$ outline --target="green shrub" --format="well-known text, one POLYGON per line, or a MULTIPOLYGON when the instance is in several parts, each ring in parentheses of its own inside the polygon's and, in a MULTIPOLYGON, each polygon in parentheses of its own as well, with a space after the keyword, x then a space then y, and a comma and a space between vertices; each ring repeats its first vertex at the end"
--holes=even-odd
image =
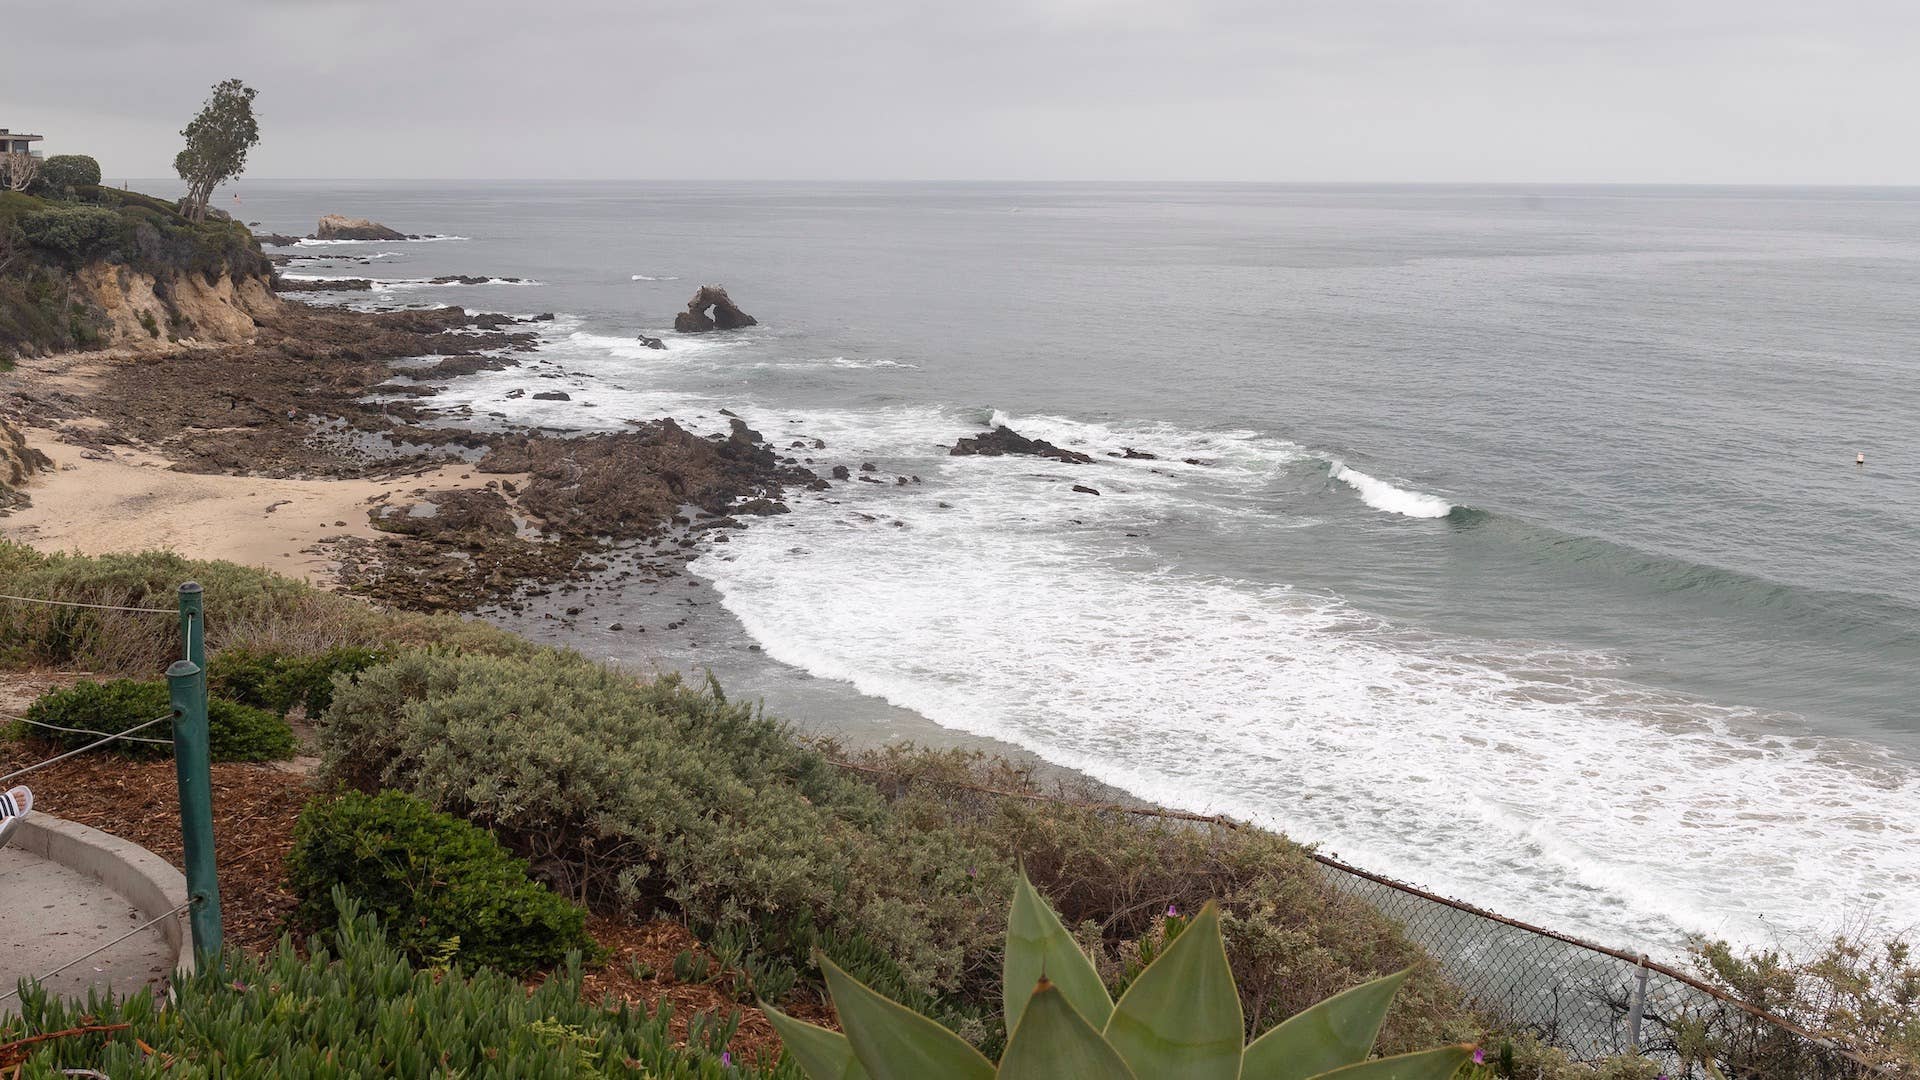
MULTIPOLYGON (((30 706, 24 718, 32 723, 25 726, 34 737, 71 749, 96 741, 101 735, 120 732, 171 712, 169 689, 165 682, 124 680, 84 682, 43 695, 30 706), (57 731, 34 725, 51 725, 73 731, 57 731)), ((296 746, 294 736, 283 716, 223 699, 210 700, 208 712, 211 757, 215 761, 257 761, 280 760, 292 757, 296 746)), ((170 757, 170 747, 122 740, 108 745, 108 749, 135 756, 170 757)), ((139 732, 139 738, 171 739, 172 724, 170 720, 139 732)))
POLYGON ((531 991, 512 977, 492 970, 439 972, 414 967, 390 944, 378 923, 343 896, 334 932, 311 940, 304 956, 289 938, 258 960, 236 950, 177 983, 177 1001, 162 1011, 147 991, 126 999, 60 1000, 31 985, 19 998, 20 1016, 0 1020, 0 1043, 81 1026, 128 1024, 129 1028, 50 1040, 32 1047, 22 1075, 33 1080, 59 1078, 64 1070, 88 1070, 120 1080, 203 1080, 210 1077, 455 1077, 578 1080, 593 1077, 648 1077, 658 1080, 796 1080, 801 1074, 792 1064, 769 1069, 738 1059, 727 1065, 721 1057, 736 1028, 736 1019, 697 1013, 686 1026, 685 1046, 676 1046, 670 1005, 653 1014, 582 998, 580 968, 571 962, 531 991))
POLYGON ((106 256, 118 250, 128 232, 126 219, 112 210, 89 205, 59 205, 27 213, 20 219, 20 227, 27 243, 70 265, 77 265, 106 256))
POLYGON ((302 656, 262 652, 241 648, 226 650, 210 658, 210 686, 218 693, 239 702, 285 715, 296 705, 302 706, 309 717, 319 717, 332 702, 335 676, 353 674, 391 659, 390 651, 358 646, 338 646, 316 655, 302 656))
POLYGON ((570 952, 592 950, 581 909, 529 878, 526 863, 511 856, 490 833, 467 822, 436 811, 418 798, 392 791, 373 796, 350 792, 336 798, 315 800, 304 809, 295 827, 288 884, 301 901, 295 919, 310 928, 327 926, 334 912, 333 891, 339 887, 387 926, 397 945, 414 960, 455 958, 468 965, 493 967, 516 974, 557 964, 570 952))
POLYGON ((666 677, 647 685, 563 654, 510 658, 409 653, 340 687, 320 729, 327 774, 365 791, 394 786, 489 826, 519 852, 533 852, 565 882, 565 891, 649 913, 663 909, 684 915, 702 934, 728 933, 762 963, 778 957, 803 970, 815 944, 863 939, 895 963, 904 988, 921 993, 957 991, 992 945, 993 915, 1005 898, 1011 867, 955 832, 904 828, 872 789, 850 780, 753 709, 666 677))
POLYGON ((57 198, 74 187, 100 185, 102 176, 98 160, 86 155, 55 155, 44 159, 39 174, 39 182, 44 184, 57 198))

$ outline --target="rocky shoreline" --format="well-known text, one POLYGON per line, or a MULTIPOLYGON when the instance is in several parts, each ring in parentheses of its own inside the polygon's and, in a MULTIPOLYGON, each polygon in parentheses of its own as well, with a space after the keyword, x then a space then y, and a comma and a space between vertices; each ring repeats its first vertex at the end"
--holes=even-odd
POLYGON ((576 437, 536 430, 486 430, 449 421, 416 402, 437 392, 430 381, 515 366, 536 347, 535 320, 468 312, 458 307, 366 313, 281 300, 247 344, 108 358, 91 366, 86 380, 47 380, 31 368, 0 378, 7 418, 104 456, 135 449, 163 457, 174 472, 320 480, 399 480, 364 508, 377 537, 320 537, 341 587, 402 608, 463 611, 499 604, 604 570, 619 550, 644 551, 625 571, 641 578, 672 574, 701 536, 722 537, 745 516, 783 512, 788 487, 827 484, 794 458, 781 458, 758 433, 736 421, 728 435, 697 436, 670 419, 630 422, 631 431, 576 437), (456 485, 407 488, 406 477, 458 468, 456 485))
MULTIPOLYGON (((871 463, 822 461, 823 440, 801 437, 779 449, 731 412, 726 433, 696 434, 672 419, 627 419, 627 430, 594 434, 504 426, 466 411, 435 410, 429 402, 449 379, 519 367, 538 349, 540 324, 554 316, 513 317, 452 307, 368 312, 292 300, 288 291, 368 288, 365 278, 319 282, 275 277, 276 296, 256 316, 251 340, 119 355, 91 365, 85 380, 48 379, 30 369, 0 376, 0 413, 19 426, 47 429, 96 460, 137 451, 179 473, 289 481, 378 481, 352 528, 345 517, 321 523, 302 551, 323 560, 335 586, 407 610, 524 611, 530 599, 587 587, 602 590, 676 578, 687 559, 756 518, 785 514, 789 489, 823 490, 842 482, 915 484, 919 477, 880 478, 871 463)), ((1093 458, 997 427, 955 443, 952 455, 1033 455, 1086 466, 1093 458)), ((701 286, 680 316, 693 334, 754 325, 719 286, 701 286)), ((534 389, 531 384, 506 395, 569 401, 565 392, 534 389)), ((494 279, 449 275, 450 283, 494 279)))

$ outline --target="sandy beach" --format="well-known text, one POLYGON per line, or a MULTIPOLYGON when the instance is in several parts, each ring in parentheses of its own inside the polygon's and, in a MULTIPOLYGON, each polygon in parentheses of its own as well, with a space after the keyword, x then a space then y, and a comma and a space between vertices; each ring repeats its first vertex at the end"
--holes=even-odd
MULTIPOLYGON (((48 551, 72 551, 89 555, 165 548, 191 558, 226 560, 267 569, 318 584, 331 584, 336 565, 320 542, 351 538, 373 541, 382 535, 372 527, 366 509, 384 496, 448 490, 471 485, 471 470, 450 466, 417 475, 380 479, 285 479, 178 472, 164 456, 132 447, 91 448, 60 441, 60 432, 42 427, 22 430, 29 443, 52 458, 55 470, 40 474, 24 488, 33 503, 0 520, 0 535, 48 551)), ((81 430, 95 425, 79 420, 81 430)))

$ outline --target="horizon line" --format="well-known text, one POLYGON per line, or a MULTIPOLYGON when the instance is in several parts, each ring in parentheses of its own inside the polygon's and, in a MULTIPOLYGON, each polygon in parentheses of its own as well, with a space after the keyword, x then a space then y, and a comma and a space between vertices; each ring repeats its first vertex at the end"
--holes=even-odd
MULTIPOLYGON (((246 182, 393 183, 593 184, 598 183, 695 184, 912 184, 1068 186, 1073 185, 1198 185, 1285 187, 1434 187, 1457 188, 1705 188, 1771 190, 1813 189, 1846 190, 1920 191, 1920 182, 1898 183, 1775 181, 1586 180, 1298 180, 1165 178, 1161 179, 875 178, 603 177, 293 176, 242 177, 227 181, 223 186, 246 182)), ((178 177, 128 175, 122 181, 181 183, 178 177)))

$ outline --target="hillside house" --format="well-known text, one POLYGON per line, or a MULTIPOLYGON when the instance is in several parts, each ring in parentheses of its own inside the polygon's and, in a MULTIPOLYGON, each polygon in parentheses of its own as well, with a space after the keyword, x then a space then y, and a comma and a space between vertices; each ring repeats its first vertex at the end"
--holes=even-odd
POLYGON ((0 128, 0 154, 17 153, 27 153, 36 158, 42 156, 40 152, 33 149, 31 144, 42 140, 43 136, 35 134, 16 133, 6 128, 0 128))

